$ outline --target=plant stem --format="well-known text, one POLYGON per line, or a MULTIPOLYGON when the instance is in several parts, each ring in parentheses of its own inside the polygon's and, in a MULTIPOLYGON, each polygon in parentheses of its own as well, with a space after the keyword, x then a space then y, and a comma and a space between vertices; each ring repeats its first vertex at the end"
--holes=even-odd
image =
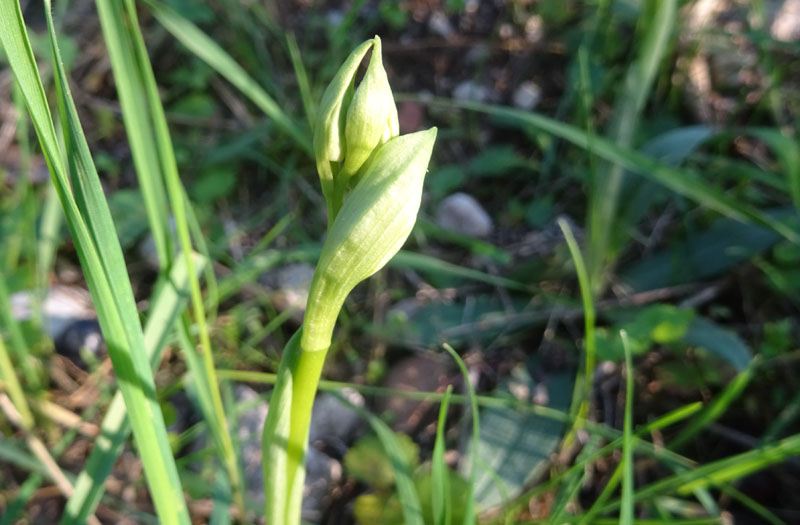
POLYGON ((300 522, 303 489, 305 477, 305 462, 313 404, 316 394, 327 350, 319 351, 305 351, 301 349, 299 357, 292 371, 293 378, 292 387, 292 397, 290 427, 287 445, 287 464, 289 495, 287 502, 287 523, 292 524, 300 522))

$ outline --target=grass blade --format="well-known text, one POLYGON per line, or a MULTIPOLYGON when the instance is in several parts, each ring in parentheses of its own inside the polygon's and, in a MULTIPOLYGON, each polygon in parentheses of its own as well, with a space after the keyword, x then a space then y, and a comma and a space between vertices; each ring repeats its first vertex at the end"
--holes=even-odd
POLYGON ((700 432, 723 415, 728 408, 742 393, 752 379, 760 361, 756 356, 743 371, 739 373, 711 403, 692 420, 668 446, 669 450, 678 450, 685 445, 700 432))
POLYGON ((292 63, 306 116, 309 126, 313 128, 316 114, 316 104, 312 95, 307 71, 303 62, 301 54, 295 37, 293 33, 288 33, 286 37, 289 54, 292 63))
MULTIPOLYGON (((152 135, 152 140, 143 144, 146 156, 157 159, 157 171, 140 174, 140 179, 154 178, 152 185, 159 186, 165 184, 188 276, 194 319, 197 325, 203 360, 202 373, 192 375, 200 383, 199 388, 210 393, 214 409, 208 422, 221 453, 223 462, 229 475, 234 501, 244 516, 245 510, 239 465, 230 435, 215 374, 211 345, 201 290, 191 254, 193 252, 187 217, 189 208, 180 179, 168 127, 150 62, 139 27, 134 1, 95 0, 117 79, 125 80, 130 73, 140 83, 136 92, 119 91, 121 104, 128 107, 130 112, 146 116, 144 124, 148 128, 135 130, 137 134, 147 133, 152 135)), ((161 262, 162 268, 172 262, 172 255, 170 251, 161 262)), ((158 227, 168 230, 170 225, 165 222, 158 227)), ((150 202, 149 206, 161 206, 161 202, 150 202)))
POLYGON ((623 467, 622 480, 622 499, 619 525, 629 525, 633 524, 634 504, 633 452, 634 447, 633 442, 634 438, 633 429, 633 400, 634 378, 632 355, 627 333, 621 330, 620 335, 622 339, 625 356, 625 372, 626 384, 625 405, 622 450, 622 463, 623 467))
POLYGON ((13 72, 20 86, 63 208, 96 309, 101 327, 122 392, 142 458, 145 474, 158 513, 164 523, 188 523, 189 519, 175 465, 169 446, 163 419, 156 397, 152 374, 145 354, 143 335, 121 250, 107 206, 92 200, 92 187, 101 187, 94 168, 84 149, 85 143, 70 95, 54 35, 49 0, 45 3, 51 42, 62 120, 70 139, 68 151, 71 167, 82 170, 74 173, 71 181, 64 163, 47 102, 27 35, 19 4, 11 0, 1 0, 0 5, 0 37, 13 72))
MULTIPOLYGON (((659 496, 676 493, 680 495, 690 494, 699 488, 712 487, 742 478, 757 471, 783 461, 793 456, 800 454, 800 434, 796 434, 771 445, 766 446, 689 469, 644 487, 638 489, 633 501, 646 501, 659 496)), ((620 501, 615 501, 602 508, 603 512, 612 511, 620 506, 620 501)))
POLYGON ((444 438, 446 419, 450 397, 452 393, 452 386, 448 385, 440 407, 432 461, 432 495, 433 517, 435 525, 450 525, 452 513, 449 482, 447 466, 444 460, 445 445, 444 438))
POLYGON ((588 415, 589 401, 593 387, 593 380, 595 372, 596 352, 595 325, 595 311, 591 283, 585 263, 579 247, 569 224, 564 219, 559 219, 558 224, 566 240, 578 278, 584 314, 585 344, 585 353, 584 360, 585 364, 583 381, 576 379, 573 397, 573 405, 580 403, 576 418, 572 428, 563 441, 568 444, 572 441, 575 432, 581 428, 583 422, 588 415))
POLYGON ((544 116, 511 108, 467 101, 456 101, 438 99, 427 101, 431 104, 461 108, 473 111, 484 113, 538 129, 566 140, 581 148, 587 149, 591 148, 594 154, 608 161, 620 164, 626 169, 658 183, 673 191, 722 214, 741 222, 750 222, 766 226, 792 242, 800 243, 800 234, 782 222, 771 217, 750 205, 740 203, 737 199, 729 196, 715 187, 703 181, 701 176, 688 170, 677 169, 662 164, 650 157, 601 137, 595 137, 573 126, 559 122, 544 116))
POLYGON ((394 433, 381 419, 363 408, 353 404, 337 393, 333 393, 336 397, 366 420, 376 434, 384 448, 390 460, 395 476, 395 483, 397 492, 402 508, 405 525, 424 525, 425 521, 423 517, 418 493, 411 476, 412 472, 405 458, 405 454, 394 433))
MULTIPOLYGON (((67 502, 61 524, 66 525, 77 525, 84 522, 87 516, 95 510, 103 493, 105 482, 131 431, 130 423, 126 415, 124 401, 119 390, 113 398, 101 425, 101 431, 83 469, 76 480, 74 494, 67 502)), ((151 366, 156 370, 169 335, 188 299, 188 276, 185 265, 178 263, 173 268, 168 279, 154 295, 150 312, 144 331, 144 339, 151 366)), ((198 270, 204 266, 204 261, 198 259, 198 270)))
POLYGON ((27 400, 18 379, 4 342, 2 336, 0 336, 0 379, 2 379, 4 389, 7 390, 12 403, 18 412, 25 428, 29 429, 33 427, 34 421, 32 413, 28 405, 27 400))
POLYGON ((148 118, 147 106, 146 81, 135 57, 135 44, 121 21, 122 2, 100 2, 96 2, 105 41, 112 67, 126 131, 143 199, 161 270, 167 271, 172 261, 173 252, 166 195, 160 167, 160 156, 157 152, 156 135, 152 119, 148 118))
POLYGON ((309 136, 284 112, 273 98, 250 76, 241 67, 223 48, 191 22, 169 7, 154 0, 146 0, 147 5, 151 8, 155 17, 169 32, 192 52, 235 86, 268 116, 302 148, 309 156, 313 156, 309 136))
POLYGON ((466 499, 468 506, 464 514, 464 525, 471 525, 475 523, 474 492, 477 474, 476 462, 477 447, 480 437, 479 413, 476 394, 469 376, 469 372, 464 362, 451 346, 445 343, 443 347, 451 356, 456 362, 462 375, 468 390, 468 396, 472 421, 472 446, 470 462, 470 476, 468 482, 468 493, 466 499))
MULTIPOLYGON (((622 90, 618 93, 614 117, 609 134, 609 140, 622 147, 630 147, 655 76, 671 38, 677 12, 677 0, 661 0, 642 3, 643 19, 647 19, 647 32, 640 48, 640 55, 627 71, 622 90)), ((598 169, 598 175, 591 186, 591 193, 589 197, 589 231, 590 235, 589 272, 594 291, 600 291, 603 287, 603 275, 605 264, 614 258, 611 240, 612 232, 617 225, 617 209, 624 176, 624 167, 617 162, 598 169)))
POLYGON ((4 328, 8 335, 9 347, 15 358, 18 366, 29 388, 36 389, 39 387, 39 380, 34 366, 28 351, 28 347, 23 334, 17 321, 13 315, 11 307, 10 295, 6 283, 5 276, 0 274, 0 327, 4 328))

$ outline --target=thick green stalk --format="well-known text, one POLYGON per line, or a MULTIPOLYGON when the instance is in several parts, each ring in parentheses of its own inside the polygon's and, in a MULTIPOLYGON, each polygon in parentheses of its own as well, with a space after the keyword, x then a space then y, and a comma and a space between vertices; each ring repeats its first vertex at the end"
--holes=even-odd
POLYGON ((293 373, 294 379, 292 385, 292 401, 290 427, 287 445, 287 464, 289 496, 287 500, 286 514, 288 523, 292 524, 300 522, 303 489, 305 478, 305 463, 313 404, 316 394, 327 350, 319 351, 305 351, 301 350, 293 373))

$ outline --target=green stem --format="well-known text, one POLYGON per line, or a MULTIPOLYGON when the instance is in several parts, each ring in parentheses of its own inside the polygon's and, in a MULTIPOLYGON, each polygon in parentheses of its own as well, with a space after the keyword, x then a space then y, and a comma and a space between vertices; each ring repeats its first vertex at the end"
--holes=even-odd
POLYGON ((294 334, 285 347, 270 403, 270 408, 264 428, 264 437, 262 446, 266 504, 265 511, 267 522, 273 525, 296 525, 300 523, 303 488, 305 477, 305 458, 313 404, 327 351, 303 352, 300 343, 303 328, 294 334))
POLYGON ((290 492, 287 501, 287 523, 291 524, 300 523, 303 489, 305 477, 305 464, 312 410, 327 350, 306 352, 302 349, 293 371, 291 415, 289 435, 287 445, 287 481, 290 492))

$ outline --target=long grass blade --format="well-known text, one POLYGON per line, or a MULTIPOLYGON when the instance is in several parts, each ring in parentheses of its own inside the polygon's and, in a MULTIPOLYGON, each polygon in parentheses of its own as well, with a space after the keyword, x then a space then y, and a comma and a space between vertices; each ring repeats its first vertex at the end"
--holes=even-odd
POLYGON ((633 442, 634 438, 633 427, 633 401, 634 375, 632 353, 626 331, 621 331, 620 335, 622 339, 625 356, 625 375, 626 381, 622 452, 622 498, 619 525, 629 525, 633 524, 634 504, 633 452, 634 447, 633 442))
MULTIPOLYGON (((677 12, 677 0, 653 0, 642 4, 642 19, 646 21, 647 26, 644 40, 639 48, 639 56, 627 71, 622 89, 618 94, 614 115, 608 137, 613 143, 626 148, 631 146, 641 113, 647 100, 655 76, 671 38, 677 12)), ((592 183, 589 201, 589 234, 590 239, 589 266, 590 277, 595 291, 602 290, 604 265, 613 258, 614 246, 610 246, 612 233, 617 225, 617 211, 625 168, 620 164, 606 164, 598 169, 598 175, 592 183)))
POLYGON ((451 525, 452 505, 447 468, 444 458, 445 446, 444 436, 450 397, 452 393, 452 386, 448 385, 443 399, 440 408, 432 460, 432 495, 433 519, 435 525, 451 525))
POLYGON ((512 108, 467 101, 456 101, 440 99, 427 100, 428 104, 455 107, 488 114, 540 130, 564 139, 579 147, 586 149, 590 148, 594 154, 610 162, 617 163, 632 172, 636 173, 696 202, 740 222, 750 222, 766 226, 792 242, 800 243, 800 234, 784 223, 771 217, 757 209, 726 194, 714 186, 703 181, 699 174, 667 166, 646 155, 619 145, 610 140, 600 137, 593 137, 576 127, 556 121, 545 116, 512 108))
MULTIPOLYGON (((230 479, 234 500, 244 516, 245 510, 239 465, 230 435, 215 374, 211 345, 201 290, 191 254, 193 252, 187 218, 188 206, 180 179, 166 119, 149 59, 139 27, 135 5, 132 1, 96 0, 101 22, 115 71, 122 73, 116 77, 125 79, 128 73, 138 79, 139 85, 135 93, 120 92, 120 100, 123 106, 128 106, 130 112, 146 116, 147 132, 152 134, 152 140, 142 144, 148 157, 157 159, 157 177, 152 173, 140 174, 140 179, 154 178, 152 185, 157 186, 165 185, 188 275, 194 319, 197 325, 203 365, 202 372, 193 374, 194 379, 202 383, 198 387, 210 393, 214 409, 209 422, 214 438, 218 443, 222 458, 230 479)), ((172 258, 169 252, 165 263, 162 259, 162 266, 171 264, 172 258)), ((151 206, 161 206, 161 202, 151 202, 151 206)), ((159 227, 168 229, 169 224, 165 222, 159 227)))
POLYGON ((670 450, 678 450, 685 445, 700 432, 723 415, 728 408, 741 394, 753 378, 760 362, 756 356, 745 369, 736 376, 714 400, 689 423, 673 441, 667 445, 670 450))
POLYGON ((568 223, 562 219, 558 219, 558 224, 566 240, 578 278, 584 314, 585 346, 583 381, 576 380, 573 398, 573 406, 579 402, 577 416, 571 430, 565 439, 565 443, 570 443, 576 431, 580 429, 588 414, 590 397, 592 392, 596 358, 595 315, 594 301, 590 279, 580 248, 568 223))
POLYGON ((81 170, 70 179, 61 153, 47 102, 30 45, 19 4, 11 0, 1 0, 0 5, 0 37, 13 72, 19 83, 63 208, 94 303, 139 447, 146 477, 156 508, 163 523, 188 523, 189 519, 175 465, 169 446, 162 415, 156 398, 152 375, 145 353, 143 335, 125 265, 107 206, 95 205, 87 186, 101 187, 90 158, 87 166, 85 152, 80 150, 85 144, 72 103, 54 35, 49 1, 46 6, 55 69, 58 77, 59 104, 67 136, 72 134, 69 152, 71 167, 81 170))
POLYGON ((171 8, 154 0, 145 0, 157 19, 169 32, 192 52, 235 86, 268 116, 308 154, 313 155, 309 137, 280 107, 276 101, 221 47, 195 25, 171 8))
MULTIPOLYGON (((739 479, 796 455, 800 454, 800 433, 782 440, 776 443, 689 469, 644 487, 639 488, 634 497, 635 502, 646 501, 659 496, 670 494, 676 494, 683 495, 690 494, 699 488, 712 487, 739 479)), ((612 511, 620 506, 620 501, 615 501, 602 508, 603 512, 612 511)))
POLYGON ((405 525, 421 525, 425 523, 419 498, 416 488, 413 482, 411 469, 406 460, 403 449, 392 430, 378 417, 363 408, 350 403, 347 399, 335 392, 335 396, 365 419, 376 434, 390 460, 395 476, 395 485, 402 509, 405 525))
POLYGON ((451 356, 456 362, 467 387, 472 421, 472 425, 470 469, 470 475, 468 481, 468 493, 465 499, 468 506, 464 513, 463 525, 472 525, 475 521, 474 493, 477 476, 477 451, 480 435, 479 413, 478 408, 477 397, 472 383, 469 376, 469 372, 464 362, 455 350, 449 345, 445 343, 443 347, 451 356))
POLYGON ((160 157, 157 152, 156 134, 152 120, 145 109, 148 107, 145 80, 135 57, 135 44, 121 19, 122 2, 101 2, 96 3, 114 76, 126 131, 143 199, 161 270, 167 271, 172 261, 173 249, 169 224, 169 215, 165 189, 160 167, 160 157))
MULTIPOLYGON (((103 493, 105 481, 131 432, 131 426, 126 415, 124 401, 119 390, 114 396, 107 410, 101 425, 101 431, 83 469, 76 480, 74 493, 67 503, 61 523, 65 525, 77 525, 84 522, 86 516, 94 512, 103 493)), ((188 299, 188 276, 185 265, 177 263, 160 289, 153 295, 151 308, 144 330, 144 339, 151 367, 155 370, 159 364, 164 347, 175 324, 188 299)), ((198 270, 205 266, 205 262, 196 256, 198 270)))

